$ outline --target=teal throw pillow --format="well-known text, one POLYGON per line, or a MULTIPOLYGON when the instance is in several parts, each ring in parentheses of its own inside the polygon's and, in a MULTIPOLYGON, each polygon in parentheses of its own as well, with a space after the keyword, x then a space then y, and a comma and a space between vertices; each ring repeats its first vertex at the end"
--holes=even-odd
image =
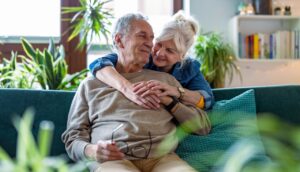
POLYGON ((214 169, 219 167, 215 167, 221 163, 216 163, 222 159, 224 159, 224 155, 229 156, 228 153, 224 154, 235 142, 243 138, 251 138, 252 140, 256 140, 257 145, 261 143, 257 130, 256 121, 256 108, 254 90, 251 89, 229 100, 224 100, 216 102, 212 110, 208 112, 209 117, 212 125, 212 129, 209 135, 204 136, 190 135, 183 139, 180 143, 176 151, 178 155, 196 169, 201 172, 210 171, 214 169))

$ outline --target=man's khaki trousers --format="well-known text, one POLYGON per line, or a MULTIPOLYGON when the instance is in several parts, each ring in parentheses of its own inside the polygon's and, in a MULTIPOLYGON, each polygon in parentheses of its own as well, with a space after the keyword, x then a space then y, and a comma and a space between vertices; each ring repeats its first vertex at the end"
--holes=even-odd
POLYGON ((164 156, 160 158, 151 159, 131 160, 125 160, 109 161, 102 163, 98 169, 97 168, 96 172, 196 172, 196 170, 195 170, 184 161, 178 157, 174 152, 173 154, 169 154, 164 156))

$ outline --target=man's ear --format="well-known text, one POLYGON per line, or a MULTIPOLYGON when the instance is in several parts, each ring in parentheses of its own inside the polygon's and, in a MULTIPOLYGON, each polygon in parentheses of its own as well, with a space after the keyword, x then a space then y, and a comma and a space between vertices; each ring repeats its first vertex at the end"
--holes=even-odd
POLYGON ((124 46, 122 40, 122 35, 118 33, 117 33, 114 38, 115 40, 116 45, 120 48, 124 48, 124 46))

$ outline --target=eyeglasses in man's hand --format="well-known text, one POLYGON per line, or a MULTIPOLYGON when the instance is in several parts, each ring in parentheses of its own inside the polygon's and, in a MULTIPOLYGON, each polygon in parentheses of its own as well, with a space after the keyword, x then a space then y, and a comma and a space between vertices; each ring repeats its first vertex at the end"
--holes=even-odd
POLYGON ((124 125, 122 124, 120 124, 113 130, 111 138, 111 143, 117 145, 117 147, 122 148, 122 151, 125 155, 130 156, 136 158, 143 159, 147 159, 150 153, 152 146, 152 141, 151 132, 148 132, 149 140, 150 145, 148 149, 142 145, 135 146, 131 148, 130 149, 127 142, 119 141, 118 140, 115 144, 114 137, 114 133, 118 130, 124 125))

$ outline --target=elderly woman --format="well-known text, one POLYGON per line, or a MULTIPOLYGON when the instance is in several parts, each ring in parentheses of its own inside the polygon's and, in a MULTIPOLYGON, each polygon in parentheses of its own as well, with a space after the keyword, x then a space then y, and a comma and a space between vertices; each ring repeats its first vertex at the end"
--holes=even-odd
MULTIPOLYGON (((148 64, 145 65, 144 68, 168 73, 174 76, 181 84, 184 88, 179 87, 179 88, 154 80, 135 83, 131 83, 119 74, 114 68, 118 59, 118 54, 109 54, 94 61, 88 66, 90 70, 96 78, 120 91, 129 99, 137 104, 147 108, 155 109, 159 107, 160 102, 158 97, 168 95, 178 97, 181 102, 189 105, 193 105, 202 109, 207 109, 211 108, 214 102, 213 94, 209 85, 200 71, 200 62, 185 56, 193 44, 199 28, 198 23, 192 18, 187 18, 179 12, 180 13, 175 14, 172 20, 166 23, 158 37, 155 39, 155 43, 150 56, 148 64)), ((143 37, 143 34, 137 36, 143 37)))

